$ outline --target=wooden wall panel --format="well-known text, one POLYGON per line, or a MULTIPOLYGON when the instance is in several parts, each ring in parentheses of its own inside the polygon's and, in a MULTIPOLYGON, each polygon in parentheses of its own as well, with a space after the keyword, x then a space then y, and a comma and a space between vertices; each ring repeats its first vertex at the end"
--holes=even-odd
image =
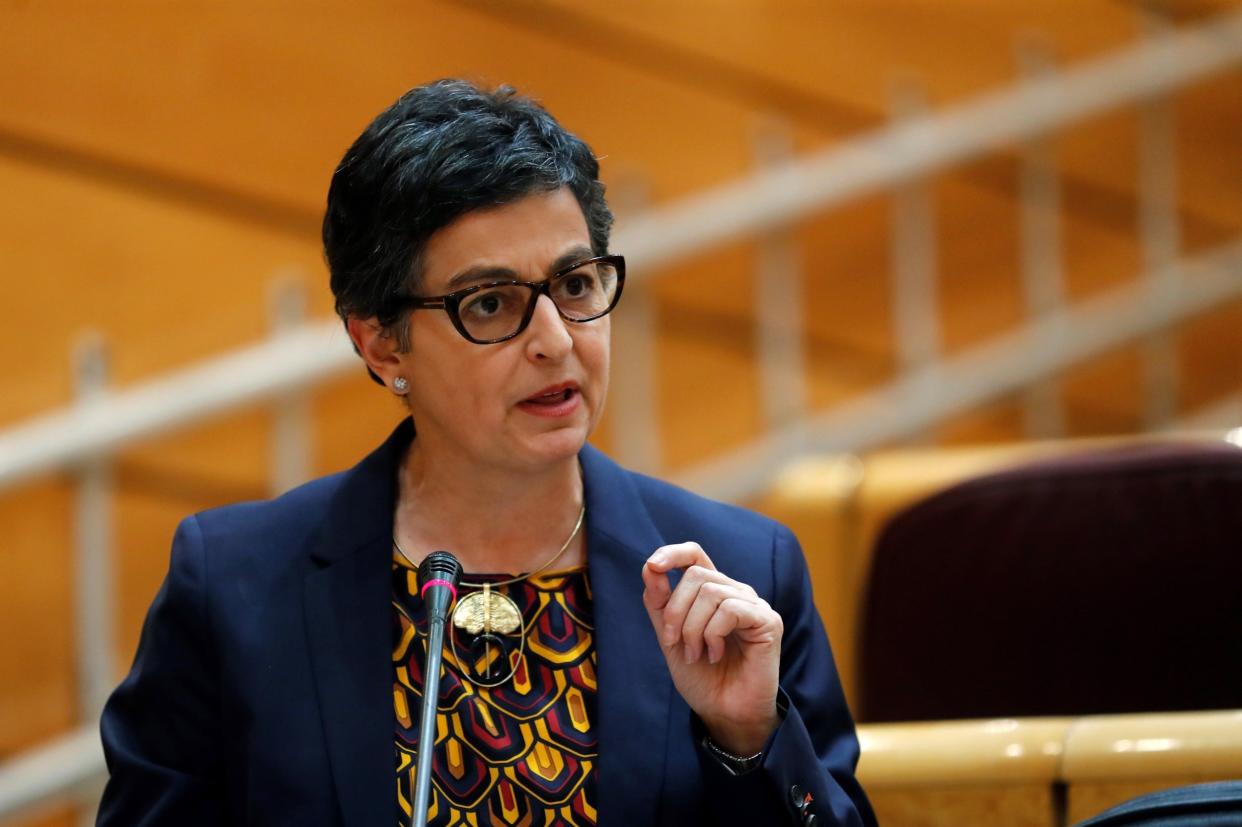
POLYGON ((8 11, 0 39, 0 96, 7 101, 0 127, 14 133, 163 171, 184 180, 253 195, 298 212, 318 211, 332 167, 368 120, 410 86, 449 74, 513 84, 543 99, 554 113, 613 162, 642 157, 657 198, 724 180, 748 162, 748 109, 597 53, 590 43, 568 42, 518 27, 458 4, 425 0, 411 4, 322 4, 291 9, 280 3, 233 3, 191 7, 154 5, 91 9, 33 5, 8 11))
POLYGON ((1010 81, 1016 68, 1015 47, 1019 35, 1043 33, 1065 60, 1080 60, 1125 43, 1136 33, 1136 12, 1126 5, 1100 1, 1070 5, 1052 0, 1012 4, 918 0, 881 4, 860 0, 813 2, 711 0, 694 3, 667 3, 656 0, 580 3, 569 0, 524 0, 506 3, 473 2, 479 8, 512 7, 512 17, 525 16, 542 25, 553 26, 575 16, 603 23, 670 52, 690 53, 679 65, 685 73, 693 56, 700 59, 706 82, 738 69, 759 75, 763 83, 737 84, 720 94, 737 96, 754 107, 769 105, 791 110, 833 133, 867 124, 868 118, 886 111, 892 82, 901 77, 926 78, 933 100, 948 103, 1010 81), (784 97, 774 92, 772 86, 789 89, 784 97), (833 108, 840 112, 839 121, 831 122, 833 108))
POLYGON ((1242 389, 1242 301, 1235 301, 1200 317, 1180 332, 1178 355, 1181 371, 1179 392, 1181 412, 1188 414, 1220 400, 1223 395, 1236 393, 1242 389))
POLYGON ((41 808, 37 811, 26 815, 12 822, 6 822, 6 827, 70 827, 80 822, 76 820, 77 810, 67 805, 41 808))
POLYGON ((74 659, 72 597, 72 560, 67 550, 70 546, 70 489, 63 481, 55 480, 0 495, 0 525, 5 526, 5 541, 0 552, 0 582, 6 583, 4 599, 0 601, 0 626, 8 631, 0 637, 0 758, 67 729, 77 718, 77 697, 72 685, 74 659))
MULTIPOLYGON (((932 188, 937 238, 938 294, 943 352, 950 353, 1012 329, 1026 318, 1019 268, 1019 213, 1016 203, 1002 191, 975 186, 969 178, 968 170, 937 178, 932 188)), ((1008 177, 1016 180, 1016 167, 1006 163, 1008 177)))
POLYGON ((658 410, 665 463, 674 468, 711 458, 724 446, 741 444, 761 434, 759 387, 754 361, 755 335, 750 309, 754 304, 754 262, 751 245, 731 245, 669 269, 653 287, 658 303, 658 410))
POLYGON ((812 408, 825 408, 890 378, 896 369, 896 351, 892 321, 892 285, 889 238, 892 206, 887 196, 874 196, 807 221, 798 236, 806 272, 803 322, 807 336, 808 398, 812 408))
POLYGON ((1069 433, 1076 435, 1100 435, 1132 433, 1142 430, 1146 390, 1146 378, 1139 346, 1128 346, 1107 353, 1068 371, 1060 381, 1061 390, 1069 433))
POLYGON ((1174 115, 1176 125, 1179 164, 1177 174, 1178 195, 1183 208, 1182 241, 1184 249, 1191 252, 1207 249, 1233 239, 1242 231, 1242 165, 1238 165, 1238 137, 1242 127, 1242 96, 1238 91, 1242 78, 1242 71, 1234 71, 1195 86, 1179 95, 1174 115), (1187 220, 1187 213, 1195 220, 1187 220))
MULTIPOLYGON (((645 177, 656 200, 730 177, 748 167, 754 116, 736 101, 675 78, 655 77, 650 66, 629 65, 614 51, 587 48, 552 25, 541 31, 537 21, 517 27, 491 3, 427 4, 424 15, 382 7, 359 8, 346 15, 327 7, 292 18, 278 7, 219 6, 174 14, 158 8, 98 12, 24 8, 11 13, 8 96, 18 104, 0 116, 0 125, 97 155, 103 165, 111 158, 178 180, 226 190, 254 200, 249 209, 291 210, 298 224, 271 230, 305 246, 299 257, 314 260, 313 223, 330 166, 359 124, 395 93, 392 85, 468 66, 472 75, 528 80, 562 118, 595 142, 615 175, 645 177), (549 67, 567 64, 582 70, 556 76, 549 67), (493 42, 503 29, 504 48, 479 46, 493 42), (281 129, 290 122, 300 125, 296 137, 281 129), (428 45, 411 56, 410 41, 428 45)), ((990 162, 990 169, 963 169, 938 183, 946 340, 952 348, 1020 316, 1014 280, 1016 222, 1012 166, 990 162), (988 233, 979 233, 979 215, 986 215, 988 233)), ((1102 226, 1090 220, 1066 222, 1071 289, 1093 293, 1101 279, 1127 279, 1137 263, 1130 231, 1118 232, 1116 215, 1102 226)), ((1132 180, 1133 134, 1124 116, 1099 139, 1064 138, 1066 167, 1075 174, 1104 176, 1101 186, 1118 187, 1132 180)), ((824 247, 817 236, 839 218, 831 214, 804 235, 815 261, 860 260, 860 248, 878 272, 876 283, 887 280, 887 203, 881 198, 865 233, 839 233, 824 247)), ((753 434, 757 404, 747 353, 736 368, 726 352, 708 362, 687 358, 689 372, 722 371, 723 387, 752 389, 738 398, 741 417, 724 431, 736 440, 753 434)), ((838 397, 836 374, 884 372, 885 356, 853 362, 811 342, 812 396, 824 403, 838 397)), ((853 314, 830 335, 867 338, 891 353, 884 314, 853 314)), ((881 45, 901 36, 877 20, 863 26, 858 8, 836 16, 834 31, 849 32, 851 19, 881 45)), ((67 383, 34 382, 23 410, 38 410, 67 397, 67 383)), ((1102 211, 1099 191, 1067 189, 1065 201, 1087 213, 1102 211)), ((1065 54, 1087 55, 1082 24, 1059 28, 1050 9, 1040 10, 1053 30, 1082 42, 1065 54)), ((952 70, 940 66, 926 75, 951 98, 952 70)), ((814 144, 823 127, 798 122, 800 145, 814 144)), ((159 200, 202 199, 222 206, 191 186, 159 200)), ((843 280, 847 293, 837 306, 857 310, 860 301, 847 290, 863 279, 843 280)), ((262 325, 236 317, 233 329, 258 334, 262 325)), ((741 17, 709 26, 737 36, 741 17)), ((743 307, 727 327, 740 332, 750 326, 743 307)), ((824 85, 824 97, 839 100, 847 83, 824 85)), ((686 50, 703 52, 697 34, 687 33, 686 50)), ((1111 121, 1104 119, 1081 130, 1099 136, 1111 121)), ((995 35, 1005 21, 991 19, 979 24, 995 35)), ((823 49, 825 66, 849 56, 823 49)), ((754 36, 755 49, 767 42, 764 28, 754 36)), ((312 295, 324 298, 320 272, 312 295)), ((87 241, 69 236, 68 247, 83 247, 87 241)), ((591 9, 611 26, 611 12, 591 9)), ((782 16, 771 25, 782 31, 789 21, 782 16)), ((857 383, 846 378, 843 393, 853 392, 857 383)), ((820 288, 817 273, 807 306, 820 288)), ((255 258, 230 249, 240 262, 255 258)), ((1231 111, 1215 102, 1213 112, 1231 111)), ((950 12, 942 24, 956 25, 950 12)))
POLYGON ((1143 268, 1138 243, 1137 171, 1138 134, 1135 114, 1131 111, 1123 111, 1094 118, 1065 131, 1052 140, 1052 150, 1068 179, 1061 181, 1059 197, 1067 217, 1061 224, 1064 257, 1062 266, 1066 299, 1073 301, 1131 282, 1143 268))
POLYGON ((0 376, 0 422, 11 423, 70 400, 72 384, 68 351, 76 336, 88 329, 97 331, 113 344, 113 372, 117 385, 148 377, 266 335, 268 324, 268 290, 280 274, 308 285, 313 310, 323 313, 329 305, 323 287, 326 278, 317 245, 121 187, 0 157, 0 189, 9 195, 0 202, 0 246, 4 251, 10 303, 0 335, 3 372, 0 376))
POLYGON ((932 430, 930 441, 943 446, 999 443, 1024 438, 1026 423, 1023 398, 1019 395, 1012 395, 964 414, 950 418, 932 430))
POLYGON ((887 827, 957 827, 961 825, 987 825, 991 827, 1057 827, 1049 786, 1041 784, 987 785, 954 787, 949 786, 918 789, 872 791, 870 795, 879 823, 887 827))

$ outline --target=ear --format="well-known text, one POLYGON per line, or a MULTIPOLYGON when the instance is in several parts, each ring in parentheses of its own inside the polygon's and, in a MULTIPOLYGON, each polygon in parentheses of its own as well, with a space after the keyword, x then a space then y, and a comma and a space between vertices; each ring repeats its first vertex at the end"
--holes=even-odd
POLYGON ((396 338, 385 332, 375 317, 364 319, 350 315, 346 323, 348 334, 356 350, 373 373, 380 378, 389 389, 393 389, 393 384, 396 378, 402 375, 403 362, 396 338))

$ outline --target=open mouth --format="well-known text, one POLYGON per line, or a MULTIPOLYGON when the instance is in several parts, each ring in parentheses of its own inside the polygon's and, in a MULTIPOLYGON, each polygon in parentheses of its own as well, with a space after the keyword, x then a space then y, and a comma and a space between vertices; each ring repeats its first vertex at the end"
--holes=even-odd
POLYGON ((546 405, 556 405, 570 400, 577 392, 575 388, 565 388, 565 389, 553 391, 530 398, 524 401, 531 404, 546 405))

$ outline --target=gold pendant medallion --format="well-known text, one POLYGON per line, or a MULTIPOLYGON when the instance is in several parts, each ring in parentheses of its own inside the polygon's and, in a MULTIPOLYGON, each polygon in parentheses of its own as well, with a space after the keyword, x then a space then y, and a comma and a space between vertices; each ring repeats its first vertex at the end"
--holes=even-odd
POLYGON ((505 594, 493 591, 490 583, 483 583, 481 591, 472 593, 459 599, 453 614, 454 633, 449 636, 455 659, 468 679, 480 687, 491 688, 499 686, 512 678, 524 657, 525 637, 521 615, 516 603, 505 594), (458 649, 457 629, 469 635, 462 641, 470 657, 464 659, 458 649), (514 632, 518 639, 514 648, 514 632))
POLYGON ((472 593, 460 599, 453 613, 453 626, 474 635, 483 634, 510 634, 519 629, 522 622, 520 613, 515 602, 505 594, 492 591, 489 583, 484 583, 482 591, 472 593))

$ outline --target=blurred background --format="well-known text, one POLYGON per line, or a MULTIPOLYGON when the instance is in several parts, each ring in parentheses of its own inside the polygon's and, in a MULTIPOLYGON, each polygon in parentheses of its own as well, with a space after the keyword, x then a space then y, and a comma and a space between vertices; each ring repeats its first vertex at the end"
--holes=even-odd
MULTIPOLYGON (((191 511, 270 494, 354 463, 387 435, 402 409, 368 379, 333 318, 318 230, 333 165, 370 119, 409 87, 447 75, 517 86, 595 148, 618 220, 612 250, 627 256, 632 274, 614 324, 614 390, 596 444, 627 465, 779 516, 799 531, 864 737, 863 775, 885 824, 1054 824, 1084 817, 1143 789, 1242 773, 1242 723, 1237 714, 1179 720, 1200 736, 1167 736, 1161 718, 1083 723, 1069 714, 1156 713, 1165 708, 1020 708, 997 703, 923 717, 957 722, 901 728, 867 715, 860 682, 872 547, 892 514, 938 489, 1013 462, 1183 438, 1221 450, 1242 420, 1242 4, 1227 0, 1027 0, 1013 4, 980 0, 415 0, 403 3, 77 3, 0 0, 0 234, 7 312, 0 334, 0 583, 0 824, 91 824, 103 766, 95 732, 99 705, 130 664, 145 611, 163 576, 174 525, 191 511), (1102 726, 1097 752, 1127 763, 1072 779, 1072 733, 1102 726), (1179 759, 1132 747, 1142 737, 1187 745, 1179 759)), ((1222 704, 1186 701, 1179 714, 1222 704)))

